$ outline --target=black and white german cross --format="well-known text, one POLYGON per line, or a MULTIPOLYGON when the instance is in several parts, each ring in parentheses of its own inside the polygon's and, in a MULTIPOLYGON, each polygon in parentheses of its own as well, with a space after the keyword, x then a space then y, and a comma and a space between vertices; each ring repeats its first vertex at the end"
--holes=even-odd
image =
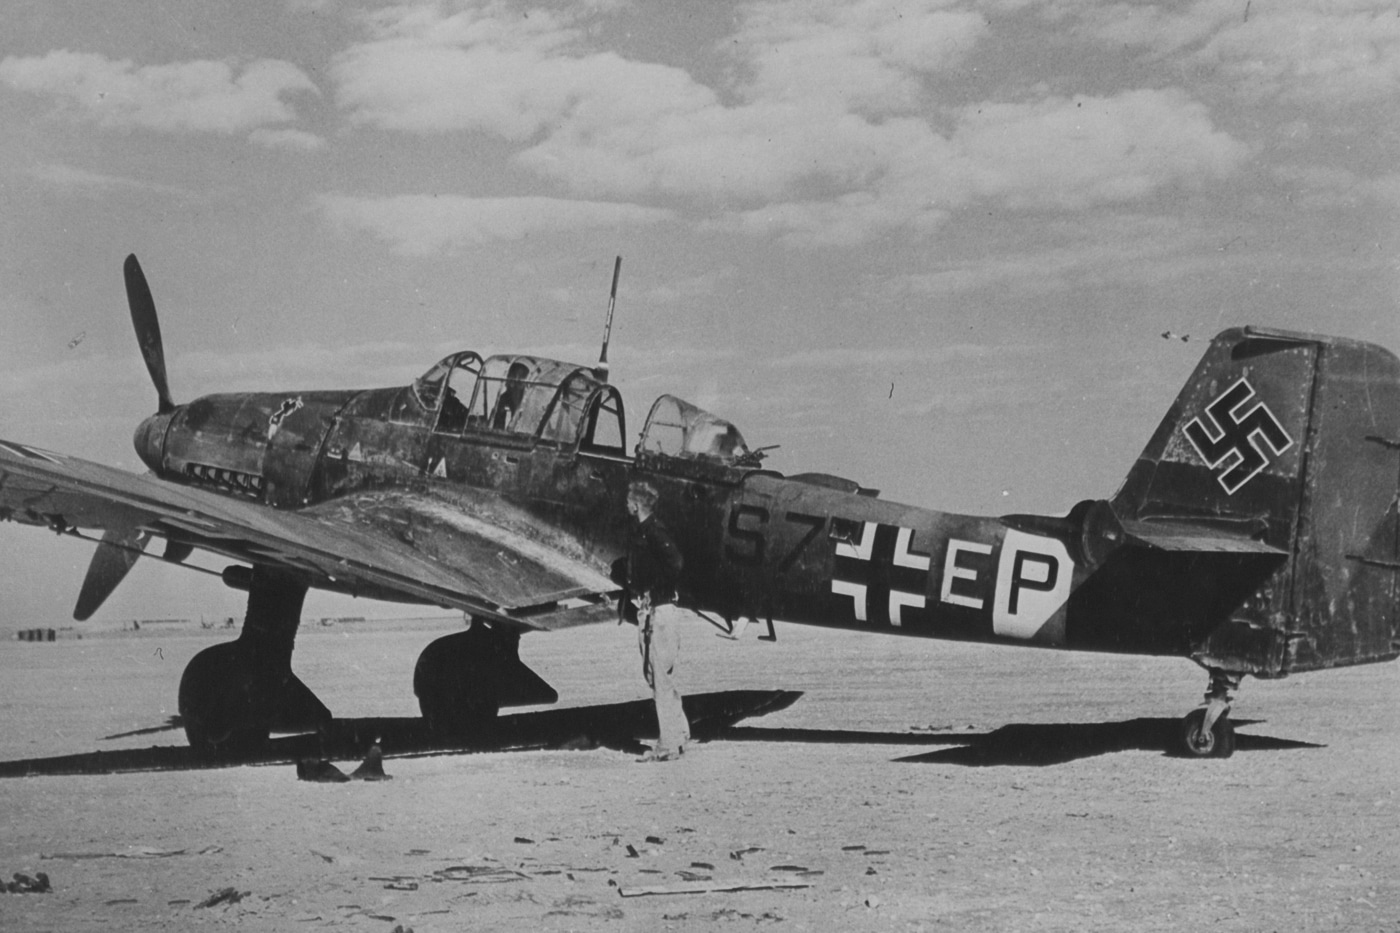
POLYGON ((930 618, 926 595, 930 564, 930 555, 912 550, 914 531, 908 528, 865 521, 852 529, 851 540, 838 541, 836 545, 831 590, 834 595, 851 597, 855 621, 864 623, 900 627, 907 623, 917 624, 930 618))
POLYGON ((1232 495, 1268 466, 1272 459, 1286 452, 1295 443, 1264 402, 1260 399, 1245 411, 1256 392, 1246 378, 1241 378, 1207 406, 1205 414, 1212 424, 1209 428, 1197 416, 1184 427, 1185 435, 1209 467, 1219 471, 1215 477, 1227 494, 1232 495))

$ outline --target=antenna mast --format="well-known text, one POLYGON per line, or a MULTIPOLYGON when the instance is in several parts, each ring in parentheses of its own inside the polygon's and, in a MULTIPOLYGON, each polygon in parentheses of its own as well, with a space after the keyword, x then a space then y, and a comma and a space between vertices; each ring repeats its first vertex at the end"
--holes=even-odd
POLYGON ((618 286, 622 258, 620 255, 616 257, 600 358, 599 362, 595 369, 595 374, 606 383, 609 373, 609 366, 607 357, 618 286))

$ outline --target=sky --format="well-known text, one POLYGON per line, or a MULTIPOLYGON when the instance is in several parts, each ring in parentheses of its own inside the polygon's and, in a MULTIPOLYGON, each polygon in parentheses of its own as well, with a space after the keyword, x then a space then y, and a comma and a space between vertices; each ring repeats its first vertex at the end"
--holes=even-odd
MULTIPOLYGON (((120 268, 127 253, 139 255, 160 312, 172 393, 180 403, 211 392, 403 385, 450 351, 529 352, 588 364, 598 357, 614 256, 624 257, 609 359, 634 436, 657 394, 672 392, 735 422, 752 446, 776 445, 769 467, 847 475, 895 500, 961 513, 1064 512, 1080 499, 1111 496, 1216 331, 1243 323, 1336 334, 1400 348, 1400 17, 1393 3, 1271 0, 1157 4, 1076 0, 809 0, 805 2, 354 2, 350 0, 7 0, 0 20, 0 436, 139 471, 130 432, 157 404, 130 328, 120 268)), ((67 623, 92 547, 31 528, 0 524, 0 628, 67 623)), ((242 615, 242 596, 210 578, 142 561, 97 619, 242 615)), ((308 615, 402 614, 362 600, 317 595, 308 615)))

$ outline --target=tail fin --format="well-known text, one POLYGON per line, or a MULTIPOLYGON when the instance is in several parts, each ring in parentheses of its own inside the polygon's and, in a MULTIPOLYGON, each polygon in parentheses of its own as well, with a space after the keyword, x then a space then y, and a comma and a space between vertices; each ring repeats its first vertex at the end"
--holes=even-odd
POLYGON ((1193 529, 1184 537, 1217 535, 1198 551, 1225 552, 1220 541, 1256 542, 1286 556, 1268 565, 1268 576, 1241 600, 1231 597, 1224 619, 1190 650, 1206 665, 1274 677, 1296 671, 1391 659, 1400 654, 1400 523, 1397 519, 1397 491, 1400 487, 1400 360, 1382 348, 1358 341, 1254 328, 1230 329, 1217 336, 1110 504, 1127 531, 1150 543, 1169 529, 1193 529))

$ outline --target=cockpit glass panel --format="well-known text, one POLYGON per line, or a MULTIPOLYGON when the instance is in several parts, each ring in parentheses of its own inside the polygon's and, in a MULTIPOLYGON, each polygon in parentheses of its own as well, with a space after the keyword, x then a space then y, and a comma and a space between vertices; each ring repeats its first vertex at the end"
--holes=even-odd
POLYGON ((640 445, 641 451, 679 458, 708 460, 714 462, 731 463, 750 453, 741 434, 732 424, 674 396, 662 395, 653 405, 640 445))
POLYGON ((417 399, 424 408, 429 411, 435 411, 440 401, 444 378, 451 368, 454 357, 449 357, 440 361, 424 374, 414 381, 412 389, 417 399))
POLYGON ((555 403, 541 434, 543 439, 557 442, 562 445, 572 444, 578 437, 582 425, 593 384, 582 372, 576 372, 567 378, 558 390, 555 403))
POLYGON ((617 456, 625 456, 625 422, 621 396, 615 388, 608 386, 595 393, 586 417, 581 449, 592 452, 617 456))
POLYGON ((523 435, 541 434, 544 438, 570 444, 577 439, 590 392, 595 384, 583 369, 574 364, 522 356, 497 356, 486 360, 482 366, 468 414, 468 426, 523 435))
POLYGON ((481 368, 469 412, 470 422, 475 426, 501 431, 520 431, 525 427, 520 422, 525 398, 533 386, 534 367, 528 358, 498 357, 489 358, 481 368))
POLYGON ((436 429, 440 433, 459 433, 466 427, 468 419, 468 409, 465 401, 470 399, 481 370, 482 360, 476 353, 469 351, 456 355, 448 377, 436 429))

